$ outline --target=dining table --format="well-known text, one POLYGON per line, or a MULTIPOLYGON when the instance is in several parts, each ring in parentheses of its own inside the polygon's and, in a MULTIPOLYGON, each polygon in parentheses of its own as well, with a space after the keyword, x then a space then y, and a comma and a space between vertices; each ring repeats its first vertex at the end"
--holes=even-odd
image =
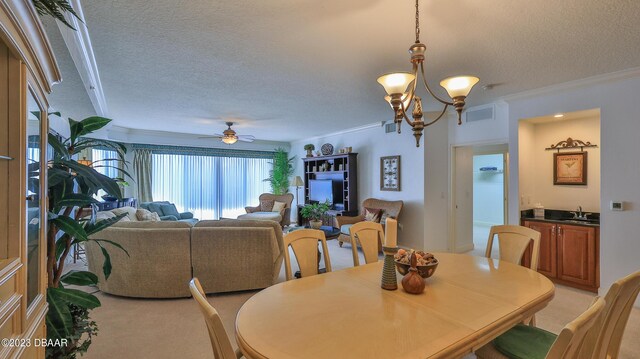
POLYGON ((386 290, 381 288, 382 261, 280 283, 258 292, 243 305, 236 318, 236 338, 240 349, 246 358, 386 358, 460 358, 472 352, 542 309, 553 299, 555 289, 553 283, 544 276, 526 267, 495 259, 462 254, 434 253, 439 263, 434 275, 427 279, 424 293, 410 294, 402 290, 401 275, 397 273, 398 290, 386 290))

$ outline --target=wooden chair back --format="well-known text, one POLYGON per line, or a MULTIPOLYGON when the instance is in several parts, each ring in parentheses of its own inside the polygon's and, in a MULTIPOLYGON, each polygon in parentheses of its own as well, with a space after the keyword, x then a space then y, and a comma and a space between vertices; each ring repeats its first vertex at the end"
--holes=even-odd
POLYGON ((208 302, 204 291, 197 278, 193 278, 190 282, 189 287, 191 294, 196 301, 204 317, 207 327, 215 359, 232 359, 239 358, 241 355, 239 351, 234 351, 232 345, 223 325, 222 321, 217 311, 208 302))
POLYGON ((367 264, 377 262, 379 249, 384 237, 384 233, 382 225, 379 223, 368 221, 364 221, 352 225, 349 230, 353 257, 354 266, 360 266, 357 245, 359 243, 361 247, 367 264))
POLYGON ((546 359, 583 359, 580 355, 581 348, 590 329, 594 326, 604 310, 605 304, 605 300, 597 297, 593 304, 582 314, 563 328, 547 354, 546 359))
POLYGON ((324 231, 312 229, 300 229, 288 233, 284 238, 284 247, 286 280, 292 280, 293 278, 289 249, 289 245, 292 248, 301 272, 301 278, 318 274, 319 259, 318 246, 318 242, 321 242, 325 265, 327 273, 331 271, 331 264, 324 231))
POLYGON ((492 226, 489 234, 485 256, 489 259, 491 256, 494 238, 497 234, 499 246, 499 259, 517 264, 521 264, 521 260, 524 253, 531 243, 533 243, 530 265, 531 269, 537 271, 538 266, 540 241, 541 234, 534 230, 526 227, 514 225, 500 225, 498 226, 492 226))
POLYGON ((632 309, 640 291, 640 270, 615 282, 610 288, 605 297, 606 305, 603 314, 598 320, 588 335, 581 352, 581 358, 601 359, 614 358, 618 357, 622 338, 632 309))

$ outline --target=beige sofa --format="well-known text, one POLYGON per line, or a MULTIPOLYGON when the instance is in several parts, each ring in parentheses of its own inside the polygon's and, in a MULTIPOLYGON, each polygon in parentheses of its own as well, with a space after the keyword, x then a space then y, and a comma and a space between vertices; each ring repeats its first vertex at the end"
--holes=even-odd
POLYGON ((276 283, 278 279, 284 257, 283 233, 278 222, 254 220, 236 220, 230 219, 217 221, 201 221, 191 230, 191 255, 193 266, 193 276, 198 278, 207 292, 222 292, 257 289, 267 287, 276 283))
POLYGON ((130 256, 107 242, 100 242, 110 253, 113 270, 109 279, 105 280, 102 269, 104 258, 100 248, 94 241, 86 242, 86 251, 89 270, 98 276, 100 290, 106 293, 129 297, 152 298, 166 298, 189 297, 188 281, 193 277, 198 277, 207 293, 235 291, 265 288, 276 283, 283 259, 282 231, 278 223, 267 221, 224 220, 220 221, 201 221, 194 227, 187 223, 174 221, 150 222, 121 222, 94 235, 92 239, 106 239, 119 244, 127 250, 130 256))

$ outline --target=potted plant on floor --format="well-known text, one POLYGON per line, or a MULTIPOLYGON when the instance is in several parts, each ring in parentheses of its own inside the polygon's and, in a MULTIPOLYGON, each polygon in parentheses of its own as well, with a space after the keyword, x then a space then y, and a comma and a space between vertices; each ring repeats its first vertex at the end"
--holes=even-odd
POLYGON ((287 152, 282 148, 277 148, 275 151, 273 161, 271 162, 272 168, 267 179, 263 180, 270 182, 273 195, 282 195, 288 193, 290 184, 289 179, 293 174, 293 167, 292 163, 295 157, 289 158, 287 152))
POLYGON ((327 201, 323 203, 306 204, 301 210, 302 217, 309 220, 309 226, 314 229, 319 229, 322 225, 322 218, 325 214, 330 208, 330 203, 327 201))
MULTIPOLYGON (((50 346, 46 348, 46 358, 76 358, 76 355, 86 352, 97 329, 96 323, 89 318, 90 311, 101 305, 99 299, 88 291, 67 287, 70 285, 84 287, 96 286, 99 278, 93 273, 86 271, 65 271, 65 263, 75 245, 93 241, 101 247, 104 257, 103 272, 106 279, 110 276, 112 268, 108 249, 126 250, 116 243, 106 240, 93 240, 92 235, 120 221, 127 214, 123 214, 110 219, 97 220, 95 205, 98 201, 94 197, 101 190, 118 199, 122 198, 119 182, 122 178, 110 178, 100 173, 95 169, 103 167, 113 167, 113 160, 125 165, 124 156, 126 149, 122 144, 84 137, 106 126, 111 120, 100 117, 89 117, 79 122, 69 119, 70 137, 65 139, 52 134, 48 137, 52 159, 48 161, 48 205, 47 256, 46 266, 48 282, 47 297, 49 308, 46 319, 48 340, 66 340, 66 346, 50 346), (116 151, 118 158, 94 162, 89 166, 74 159, 83 150, 89 150, 96 147, 105 148, 116 151)), ((37 181, 40 176, 37 172, 39 164, 32 164, 33 171, 30 175, 30 181, 37 181)), ((122 174, 130 177, 124 168, 117 168, 122 174)))

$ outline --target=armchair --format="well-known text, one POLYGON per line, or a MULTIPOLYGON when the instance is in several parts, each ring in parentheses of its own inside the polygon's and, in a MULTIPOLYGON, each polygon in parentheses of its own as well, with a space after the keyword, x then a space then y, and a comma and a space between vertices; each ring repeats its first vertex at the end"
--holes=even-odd
POLYGON ((273 213, 267 208, 263 208, 263 202, 276 201, 285 203, 285 208, 281 216, 278 213, 279 221, 282 227, 290 225, 291 207, 293 200, 293 194, 289 193, 282 195, 276 195, 269 193, 264 193, 259 196, 259 205, 254 207, 248 206, 244 208, 247 214, 239 216, 238 219, 274 219, 273 213))
MULTIPOLYGON (((341 248, 344 242, 351 243, 349 229, 353 224, 364 221, 364 216, 365 208, 379 209, 383 210, 382 215, 383 217, 388 216, 398 220, 401 211, 403 206, 403 200, 389 201, 372 198, 370 198, 363 200, 359 216, 335 216, 336 227, 340 229, 340 233, 338 240, 341 248)), ((384 223, 382 223, 383 227, 384 223)))

